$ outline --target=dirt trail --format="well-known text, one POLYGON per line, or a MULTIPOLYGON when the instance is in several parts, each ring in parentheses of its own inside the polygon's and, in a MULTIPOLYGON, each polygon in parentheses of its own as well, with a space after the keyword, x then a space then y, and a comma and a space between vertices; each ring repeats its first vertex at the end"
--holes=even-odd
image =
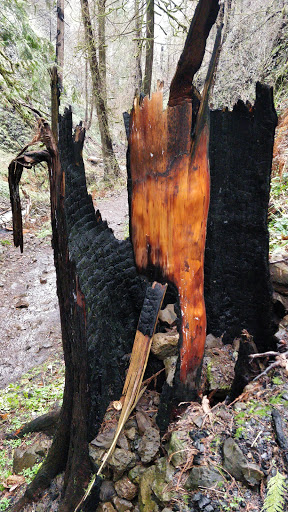
MULTIPOLYGON (((17 379, 30 368, 40 364, 48 358, 50 354, 61 350, 61 336, 59 312, 56 291, 56 280, 52 249, 49 239, 40 239, 33 233, 24 234, 24 251, 22 255, 19 249, 14 248, 12 232, 1 228, 0 237, 0 327, 1 336, 0 349, 0 388, 17 379)), ((128 225, 127 191, 125 189, 120 192, 98 201, 95 207, 100 210, 103 219, 107 220, 109 225, 113 230, 117 238, 123 239, 128 225)))

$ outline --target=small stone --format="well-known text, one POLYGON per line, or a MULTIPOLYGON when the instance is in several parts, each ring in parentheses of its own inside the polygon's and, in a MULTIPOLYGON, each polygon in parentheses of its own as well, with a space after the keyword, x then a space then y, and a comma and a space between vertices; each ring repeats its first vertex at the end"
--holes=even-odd
POLYGON ((121 449, 122 448, 115 448, 114 452, 109 460, 109 465, 112 469, 114 473, 114 478, 122 476, 124 472, 132 468, 136 463, 136 455, 130 451, 121 449))
POLYGON ((126 430, 125 429, 125 434, 128 439, 132 441, 134 440, 137 434, 137 431, 135 427, 132 427, 130 428, 126 430))
POLYGON ((140 410, 136 412, 136 418, 139 431, 141 435, 143 435, 147 429, 152 427, 151 419, 149 417, 144 411, 140 410))
POLYGON ((202 464, 204 457, 202 454, 199 453, 195 455, 193 459, 193 465, 198 465, 198 466, 202 464))
POLYGON ((249 463, 246 462, 246 458, 241 450, 237 444, 232 438, 227 438, 224 443, 223 448, 224 461, 223 466, 235 479, 252 486, 259 484, 264 475, 260 468, 257 464, 249 463))
POLYGON ((141 512, 159 512, 159 507, 153 499, 152 494, 152 485, 155 479, 156 467, 157 466, 153 465, 148 468, 142 475, 140 480, 139 491, 139 507, 141 512))
POLYGON ((108 502, 104 503, 102 503, 97 507, 96 512, 116 512, 115 508, 113 507, 112 503, 108 502))
POLYGON ((175 356, 171 356, 166 358, 163 360, 165 368, 166 380, 167 384, 172 387, 177 364, 178 357, 176 354, 175 356))
POLYGON ((114 497, 116 493, 114 485, 112 481, 108 480, 103 480, 100 490, 100 499, 102 502, 106 502, 109 501, 114 497))
POLYGON ((175 472, 175 468, 171 465, 165 457, 163 457, 157 460, 156 466, 155 477, 152 487, 153 492, 158 500, 162 503, 169 503, 174 495, 172 488, 169 484, 172 480, 175 472))
POLYGON ((117 511, 118 512, 125 512, 129 511, 133 509, 133 504, 129 501, 125 499, 115 496, 113 499, 113 503, 117 511))
POLYGON ((89 454, 90 458, 95 470, 97 471, 102 462, 103 456, 105 455, 106 451, 103 449, 97 447, 90 443, 89 446, 89 454))
POLYGON ((140 442, 138 452, 143 463, 148 463, 152 461, 158 452, 160 445, 160 432, 155 428, 151 427, 146 429, 144 434, 140 442))
POLYGON ((15 307, 15 308, 20 309, 24 309, 29 307, 29 305, 28 301, 23 298, 21 298, 16 302, 15 307))
POLYGON ((38 458, 33 447, 31 446, 24 450, 21 448, 17 448, 14 450, 13 461, 13 472, 17 475, 21 473, 24 469, 27 469, 33 467, 36 463, 38 458))
POLYGON ((42 457, 44 457, 47 453, 51 445, 51 440, 47 439, 44 439, 33 445, 33 448, 36 454, 42 457))
POLYGON ((203 424, 204 420, 204 415, 196 415, 198 416, 193 416, 192 419, 195 425, 199 428, 201 428, 203 424))
MULTIPOLYGON (((213 466, 194 466, 191 470, 188 479, 184 485, 185 489, 189 490, 193 490, 199 487, 211 487, 215 486, 220 482, 225 482, 224 478, 217 469, 213 466)), ((194 500, 196 496, 195 494, 194 500)))
POLYGON ((214 507, 213 506, 209 504, 210 505, 208 505, 204 508, 204 512, 212 512, 214 511, 214 507))
POLYGON ((137 494, 138 490, 137 486, 133 483, 131 481, 126 475, 122 479, 118 480, 115 484, 115 489, 118 496, 127 500, 133 500, 137 494))
POLYGON ((40 278, 40 283, 42 284, 46 284, 47 282, 47 278, 42 276, 40 278))
MULTIPOLYGON (((169 444, 168 451, 168 455, 174 467, 177 468, 186 464, 189 451, 189 446, 191 446, 191 440, 188 432, 179 430, 172 432, 169 444)), ((195 449, 194 452, 195 454, 195 449)))
POLYGON ((179 333, 174 331, 170 331, 165 333, 157 333, 153 336, 152 340, 151 351, 158 359, 163 360, 168 357, 176 355, 178 350, 179 333))
POLYGON ((243 477, 249 485, 254 486, 258 485, 263 478, 264 474, 260 469, 258 465, 252 463, 248 463, 244 465, 243 464, 242 469, 243 477))
POLYGON ((131 481, 136 484, 139 484, 141 476, 146 469, 145 467, 139 464, 137 465, 129 471, 128 476, 131 481))
POLYGON ((170 324, 168 325, 173 325, 177 319, 177 316, 175 312, 174 304, 168 304, 165 308, 159 312, 159 320, 163 322, 170 324))
POLYGON ((226 470, 237 480, 242 480, 242 466, 246 464, 246 459, 243 453, 233 438, 229 438, 224 441, 223 448, 224 461, 223 465, 226 470))
POLYGON ((211 500, 205 496, 204 496, 199 500, 198 505, 200 509, 201 510, 205 508, 205 507, 211 503, 211 500))
POLYGON ((205 351, 206 349, 219 348, 223 348, 223 344, 220 338, 215 337, 213 334, 209 334, 206 336, 205 347, 205 351))

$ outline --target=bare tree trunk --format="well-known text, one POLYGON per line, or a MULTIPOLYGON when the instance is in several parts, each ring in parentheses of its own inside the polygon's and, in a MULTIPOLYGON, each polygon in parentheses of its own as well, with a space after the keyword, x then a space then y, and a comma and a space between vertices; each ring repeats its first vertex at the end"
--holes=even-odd
POLYGON ((106 5, 106 0, 98 0, 98 40, 99 48, 98 52, 99 58, 99 69, 101 81, 102 93, 106 108, 107 106, 107 97, 106 64, 106 44, 105 27, 106 5))
POLYGON ((57 24, 56 47, 56 63, 58 67, 58 81, 60 92, 60 94, 63 90, 63 78, 64 56, 64 0, 57 0, 57 24))
POLYGON ((146 49, 145 72, 143 85, 144 95, 150 95, 151 88, 152 74, 153 63, 154 43, 154 0, 147 0, 147 5, 146 28, 146 49))
POLYGON ((135 53, 135 89, 140 93, 142 86, 142 76, 141 61, 142 49, 141 32, 142 22, 140 8, 139 4, 139 0, 135 0, 134 4, 135 8, 135 53))
POLYGON ((112 141, 109 128, 107 112, 103 95, 102 85, 98 62, 96 46, 91 23, 88 0, 81 0, 81 6, 83 23, 85 32, 85 36, 88 49, 89 60, 92 80, 93 92, 98 119, 101 139, 102 152, 104 163, 104 178, 107 182, 112 178, 119 176, 120 172, 119 166, 114 153, 112 145, 112 141))
POLYGON ((89 130, 91 126, 92 122, 93 108, 93 93, 92 95, 89 89, 90 82, 89 78, 88 65, 88 57, 85 62, 85 120, 84 124, 86 130, 89 130), (90 107, 90 112, 89 110, 90 107))

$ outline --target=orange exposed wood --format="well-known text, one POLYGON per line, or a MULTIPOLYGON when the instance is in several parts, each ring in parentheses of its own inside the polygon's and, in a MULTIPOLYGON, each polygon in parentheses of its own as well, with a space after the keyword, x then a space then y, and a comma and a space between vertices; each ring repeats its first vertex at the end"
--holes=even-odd
POLYGON ((208 127, 206 123, 202 122, 193 147, 191 138, 192 114, 192 106, 189 101, 170 107, 163 111, 162 91, 153 94, 151 99, 145 97, 141 105, 136 99, 131 116, 130 133, 130 145, 132 189, 131 210, 131 233, 137 267, 140 271, 144 271, 152 265, 160 268, 164 278, 175 284, 178 290, 182 317, 182 335, 180 380, 186 384, 194 385, 201 369, 206 333, 206 318, 203 292, 204 270, 204 251, 209 200, 208 127))

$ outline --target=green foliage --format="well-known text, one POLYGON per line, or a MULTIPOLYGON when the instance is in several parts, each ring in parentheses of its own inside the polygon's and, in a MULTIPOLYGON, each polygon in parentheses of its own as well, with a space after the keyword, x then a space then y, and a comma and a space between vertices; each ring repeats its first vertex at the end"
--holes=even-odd
POLYGON ((270 249, 273 250, 286 244, 288 235, 288 211, 287 206, 288 184, 288 173, 283 173, 282 178, 278 175, 272 178, 271 182, 269 223, 270 243, 270 249))
POLYGON ((274 376, 272 379, 272 381, 274 385, 278 385, 279 386, 284 384, 283 380, 278 376, 274 376))
POLYGON ((284 512, 285 497, 285 493, 287 490, 286 477, 277 471, 276 475, 269 480, 267 488, 267 493, 262 510, 261 512, 284 512))
POLYGON ((0 502, 0 511, 4 511, 9 507, 9 503, 10 503, 9 499, 5 498, 2 498, 0 502))
POLYGON ((38 463, 40 464, 35 464, 33 467, 29 468, 25 468, 21 473, 25 478, 27 484, 29 484, 33 479, 35 475, 36 475, 42 464, 43 463, 38 463))
POLYGON ((22 105, 27 104, 32 105, 38 101, 39 93, 43 96, 43 83, 49 85, 49 80, 47 70, 52 58, 52 47, 49 42, 37 36, 30 25, 27 10, 29 5, 27 0, 5 0, 0 11, 0 85, 2 97, 2 104, 9 108, 16 109, 25 120, 31 119, 31 113, 22 105))
POLYGON ((234 496, 232 497, 225 493, 223 497, 225 501, 221 502, 221 506, 222 510, 226 512, 230 512, 234 511, 239 510, 239 505, 240 507, 243 503, 243 500, 241 496, 234 496), (226 504, 226 500, 230 502, 226 504))

